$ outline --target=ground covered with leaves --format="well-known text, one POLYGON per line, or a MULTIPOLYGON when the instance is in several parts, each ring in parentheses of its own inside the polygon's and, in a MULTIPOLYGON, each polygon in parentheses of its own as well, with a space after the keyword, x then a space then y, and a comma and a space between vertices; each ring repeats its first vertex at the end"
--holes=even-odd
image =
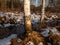
MULTIPOLYGON (((2 13, 1 11, 1 15, 2 15, 4 16, 0 16, 0 44, 3 45, 60 45, 60 13, 46 13, 44 24, 44 27, 41 29, 39 29, 40 19, 41 17, 39 13, 37 14, 34 13, 32 14, 31 15, 32 29, 33 30, 27 37, 24 32, 25 32, 24 28, 24 24, 23 15, 25 14, 21 13, 23 12, 19 13, 19 16, 12 16, 16 18, 12 18, 11 16, 8 16, 10 18, 6 18, 7 16, 5 17, 4 15, 9 15, 7 14, 11 12, 6 13, 8 12, 2 13), (17 17, 19 17, 20 15, 20 18, 17 17), (22 15, 23 16, 21 16, 21 15, 22 15), (8 19, 8 20, 7 21, 7 19, 8 19), (14 23, 13 24, 13 22, 14 22, 14 23)), ((14 14, 18 14, 14 12, 13 14, 16 15, 14 14)))

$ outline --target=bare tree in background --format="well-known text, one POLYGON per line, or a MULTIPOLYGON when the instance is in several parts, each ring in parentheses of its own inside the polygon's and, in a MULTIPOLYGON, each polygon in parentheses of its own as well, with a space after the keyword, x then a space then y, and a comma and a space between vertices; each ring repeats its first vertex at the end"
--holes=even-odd
POLYGON ((46 0, 42 0, 42 12, 41 17, 40 28, 44 26, 44 22, 45 12, 45 6, 46 0))
POLYGON ((59 8, 60 8, 60 0, 56 0, 55 2, 55 6, 59 8))
POLYGON ((1 0, 1 9, 6 9, 6 0, 1 0))
POLYGON ((0 1, 0 9, 1 7, 1 0, 0 1))
POLYGON ((11 7, 12 11, 14 8, 13 4, 14 0, 11 0, 11 7))

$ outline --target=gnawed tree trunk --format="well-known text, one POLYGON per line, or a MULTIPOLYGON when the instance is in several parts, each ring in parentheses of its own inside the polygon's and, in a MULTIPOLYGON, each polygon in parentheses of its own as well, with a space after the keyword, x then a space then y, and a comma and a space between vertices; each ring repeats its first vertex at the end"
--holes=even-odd
POLYGON ((42 0, 42 12, 41 17, 40 28, 44 27, 44 23, 45 11, 45 6, 46 0, 42 0))
POLYGON ((25 28, 27 32, 28 33, 32 31, 31 23, 30 18, 30 0, 24 0, 24 6, 25 18, 25 28))

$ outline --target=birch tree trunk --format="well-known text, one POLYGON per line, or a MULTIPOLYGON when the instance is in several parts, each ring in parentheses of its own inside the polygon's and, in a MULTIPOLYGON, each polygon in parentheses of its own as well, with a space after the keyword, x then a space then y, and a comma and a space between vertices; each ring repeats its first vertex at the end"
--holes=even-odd
POLYGON ((42 12, 41 17, 40 27, 43 27, 44 26, 44 22, 45 12, 45 6, 46 0, 42 0, 42 6, 43 4, 42 8, 42 12))
POLYGON ((1 7, 1 0, 0 1, 0 9, 1 7))
POLYGON ((31 32, 32 30, 31 22, 30 17, 30 0, 24 0, 24 7, 25 19, 25 28, 27 33, 31 32))

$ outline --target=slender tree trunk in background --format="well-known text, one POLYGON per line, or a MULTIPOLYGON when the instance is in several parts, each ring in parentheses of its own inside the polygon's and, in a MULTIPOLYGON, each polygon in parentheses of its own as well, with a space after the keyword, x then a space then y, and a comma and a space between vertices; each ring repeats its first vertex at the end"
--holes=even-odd
POLYGON ((0 10, 1 8, 1 0, 0 1, 0 10))
POLYGON ((60 8, 60 0, 56 0, 55 2, 55 6, 58 8, 60 8))
POLYGON ((55 0, 49 0, 49 2, 48 6, 51 7, 55 7, 55 0))
POLYGON ((17 5, 19 6, 20 2, 20 0, 16 0, 17 5))
POLYGON ((1 9, 6 9, 6 0, 1 0, 1 9))
POLYGON ((30 17, 30 0, 24 0, 24 6, 25 18, 25 28, 27 32, 28 33, 32 31, 32 27, 30 17))
POLYGON ((11 9, 12 11, 14 7, 13 4, 14 0, 11 0, 11 9))
POLYGON ((42 6, 43 4, 42 9, 41 20, 40 24, 40 28, 43 27, 44 27, 44 23, 45 11, 45 4, 46 0, 42 0, 42 6))

